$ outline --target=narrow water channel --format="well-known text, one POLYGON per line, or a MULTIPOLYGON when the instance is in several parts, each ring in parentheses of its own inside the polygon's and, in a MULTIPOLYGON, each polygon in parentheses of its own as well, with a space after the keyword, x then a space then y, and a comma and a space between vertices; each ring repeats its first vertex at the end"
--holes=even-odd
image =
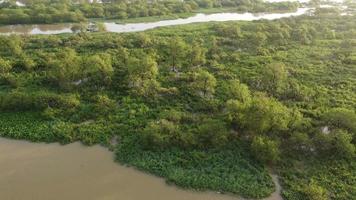
MULTIPOLYGON (((265 19, 267 20, 271 20, 295 16, 299 16, 307 13, 312 8, 299 8, 296 12, 286 13, 248 13, 250 12, 242 13, 226 13, 204 14, 201 13, 194 16, 182 19, 165 20, 154 22, 141 23, 137 23, 117 24, 113 22, 105 22, 104 24, 107 32, 114 32, 118 33, 129 32, 134 32, 143 31, 159 27, 163 27, 168 26, 189 24, 193 23, 208 22, 239 21, 249 21, 265 19)), ((18 25, 0 26, 0 34, 10 35, 11 34, 49 34, 70 33, 72 32, 71 27, 74 25, 70 24, 52 24, 50 25, 39 24, 35 25, 18 25)))
POLYGON ((144 23, 134 23, 122 24, 108 23, 104 23, 107 31, 110 32, 119 32, 117 33, 126 32, 132 32, 143 31, 159 27, 163 27, 168 26, 189 24, 193 23, 210 22, 238 21, 251 21, 264 19, 269 20, 279 19, 282 18, 302 15, 306 13, 312 9, 308 8, 298 8, 297 12, 285 13, 248 13, 250 12, 242 13, 226 13, 204 14, 198 14, 194 16, 183 19, 167 20, 160 21, 156 22, 144 23))
MULTIPOLYGON (((224 200, 241 200, 241 198, 209 192, 197 192, 180 189, 174 186, 167 185, 163 179, 146 174, 131 168, 122 166, 114 162, 113 154, 106 149, 99 146, 87 147, 77 143, 67 145, 34 143, 6 139, 0 138, 0 200, 113 200, 224 200)), ((279 193, 275 193, 267 200, 281 200, 279 193)))

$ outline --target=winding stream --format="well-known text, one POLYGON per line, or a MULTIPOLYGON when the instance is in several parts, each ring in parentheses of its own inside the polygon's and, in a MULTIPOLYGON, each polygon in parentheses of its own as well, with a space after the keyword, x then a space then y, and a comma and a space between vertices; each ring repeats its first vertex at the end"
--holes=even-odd
MULTIPOLYGON (((207 22, 238 21, 248 21, 259 20, 263 19, 270 20, 302 15, 307 13, 312 8, 299 8, 296 12, 286 13, 263 13, 255 14, 247 12, 245 13, 227 13, 205 14, 199 13, 194 16, 182 19, 166 20, 154 22, 142 23, 137 23, 117 24, 113 22, 105 22, 104 24, 107 32, 114 32, 118 33, 129 32, 134 32, 143 31, 159 27, 163 27, 168 26, 189 24, 192 23, 207 22)), ((53 34, 68 33, 72 33, 71 27, 74 25, 70 24, 58 24, 44 25, 18 25, 0 26, 0 34, 4 34, 8 35, 13 34, 53 34)))
POLYGON ((236 21, 248 21, 259 20, 263 19, 270 20, 278 19, 282 18, 302 15, 306 13, 312 9, 308 8, 299 8, 296 12, 288 13, 263 13, 255 14, 247 12, 245 13, 226 13, 204 14, 198 14, 192 17, 186 18, 184 19, 166 20, 156 22, 144 23, 134 23, 122 24, 108 23, 104 23, 108 32, 119 32, 117 33, 126 32, 132 32, 143 31, 159 27, 188 24, 192 23, 211 22, 236 21))
MULTIPOLYGON (((176 187, 167 185, 163 179, 152 176, 127 167, 122 166, 114 162, 113 154, 103 147, 98 146, 88 147, 84 146, 79 143, 75 143, 63 146, 56 144, 33 143, 0 138, 0 188, 1 200, 64 200, 135 200, 242 200, 242 198, 219 194, 212 192, 197 192, 180 189, 176 187)), ((268 200, 281 200, 279 193, 279 187, 277 184, 277 190, 268 200)), ((271 177, 276 181, 275 176, 271 177)))

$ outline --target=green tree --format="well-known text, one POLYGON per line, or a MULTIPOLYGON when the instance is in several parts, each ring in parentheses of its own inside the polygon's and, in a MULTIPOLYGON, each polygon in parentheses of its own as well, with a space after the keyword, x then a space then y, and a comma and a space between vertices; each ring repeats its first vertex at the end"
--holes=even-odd
POLYGON ((242 44, 241 45, 252 52, 257 52, 266 44, 267 38, 266 34, 262 32, 258 31, 260 32, 255 32, 245 35, 243 40, 241 40, 242 44))
POLYGON ((213 1, 211 0, 198 0, 197 3, 200 7, 207 8, 212 8, 213 6, 213 1))
POLYGON ((20 56, 23 52, 22 48, 23 44, 23 42, 20 36, 14 35, 10 35, 12 36, 8 36, 4 37, 5 36, 0 37, 0 51, 3 52, 7 52, 7 55, 16 56, 20 56))
POLYGON ((228 100, 225 107, 226 107, 227 117, 228 120, 235 129, 241 129, 242 127, 243 122, 244 118, 245 118, 244 113, 246 113, 247 105, 237 100, 233 100, 231 99, 229 100, 228 100))
POLYGON ((287 131, 289 127, 288 127, 291 123, 291 117, 290 110, 282 104, 275 99, 266 97, 263 93, 257 93, 253 99, 250 105, 242 114, 242 118, 240 124, 242 125, 243 129, 253 133, 264 134, 280 133, 281 132, 287 131))
POLYGON ((146 54, 140 51, 137 56, 139 58, 131 57, 128 62, 129 67, 128 72, 128 80, 129 88, 131 88, 132 93, 139 96, 151 97, 155 96, 159 89, 160 85, 156 78, 158 74, 158 67, 154 55, 150 54, 146 54))
POLYGON ((292 79, 288 81, 288 86, 283 95, 283 98, 292 99, 290 100, 297 101, 303 101, 308 102, 312 100, 312 97, 314 97, 316 92, 315 92, 313 88, 310 88, 302 84, 299 84, 297 80, 293 79, 292 79))
POLYGON ((50 76, 52 79, 60 88, 65 89, 69 89, 72 84, 73 81, 77 80, 80 75, 80 58, 75 51, 75 50, 69 48, 65 48, 59 53, 58 53, 56 57, 50 60, 48 64, 51 68, 50 72, 50 76))
POLYGON ((141 48, 150 48, 148 47, 152 46, 153 42, 151 37, 147 34, 143 33, 139 33, 136 38, 137 40, 136 42, 138 43, 135 45, 141 48))
POLYGON ((336 130, 332 132, 331 137, 333 137, 332 144, 333 145, 332 152, 339 158, 352 158, 355 156, 356 148, 354 144, 352 144, 352 135, 346 131, 340 130, 336 130))
POLYGON ((215 61, 216 61, 220 59, 220 55, 222 51, 220 47, 219 46, 217 38, 215 36, 211 36, 210 40, 211 42, 211 46, 208 51, 207 53, 208 57, 209 58, 215 61))
POLYGON ((322 119, 324 123, 332 128, 336 128, 345 129, 351 132, 352 133, 356 134, 356 114, 353 109, 341 108, 334 108, 330 110, 323 114, 322 119))
POLYGON ((267 92, 271 94, 276 95, 280 94, 285 88, 288 74, 284 64, 282 63, 273 63, 266 65, 262 68, 261 75, 261 83, 260 87, 267 92))
POLYGON ((11 62, 8 60, 1 58, 0 59, 0 74, 3 75, 9 73, 12 68, 11 62))
POLYGON ((163 119, 165 119, 175 123, 179 123, 182 119, 184 115, 184 113, 180 111, 174 109, 170 109, 168 110, 164 110, 164 111, 160 113, 160 117, 163 119))
POLYGON ((142 131, 143 139, 144 142, 146 147, 155 149, 156 148, 160 149, 169 147, 175 143, 174 138, 178 138, 179 136, 180 130, 179 132, 179 127, 172 122, 169 121, 165 119, 162 119, 158 121, 153 121, 148 124, 142 131))
POLYGON ((194 41, 192 47, 191 46, 190 59, 190 65, 193 67, 197 67, 201 66, 205 64, 206 60, 205 53, 206 55, 206 49, 201 47, 201 46, 198 42, 194 41))
POLYGON ((258 136, 253 139, 251 146, 252 151, 255 157, 260 161, 264 163, 273 163, 277 161, 278 161, 280 155, 279 146, 278 142, 272 140, 267 137, 263 136, 258 136))
POLYGON ((309 151, 312 146, 312 141, 307 133, 301 132, 294 132, 289 139, 290 144, 293 149, 300 151, 304 151, 309 153, 311 151, 309 151))
POLYGON ((313 139, 314 144, 320 154, 323 155, 328 158, 333 155, 333 158, 353 158, 355 155, 355 146, 352 142, 352 135, 346 131, 339 129, 335 129, 337 130, 333 130, 329 133, 321 133, 321 132, 316 134, 313 139))
POLYGON ((206 98, 210 97, 215 93, 216 81, 215 77, 210 73, 209 72, 202 69, 200 69, 196 71, 191 73, 190 75, 192 80, 190 86, 191 89, 194 94, 204 98, 206 98))
POLYGON ((27 71, 31 71, 34 67, 35 69, 36 64, 34 60, 32 59, 27 55, 23 53, 22 52, 19 56, 19 63, 18 63, 23 69, 27 71))
POLYGON ((309 185, 305 185, 302 189, 302 194, 305 196, 306 200, 328 200, 329 198, 327 192, 327 190, 317 184, 316 181, 312 180, 311 179, 311 183, 309 185))
POLYGON ((136 55, 134 57, 130 57, 130 59, 128 62, 129 72, 129 76, 132 77, 137 77, 143 79, 155 79, 158 74, 158 67, 157 63, 153 54, 147 54, 142 51, 138 51, 136 55))
POLYGON ((223 145, 227 143, 228 139, 228 135, 229 133, 227 129, 226 124, 219 120, 209 119, 207 119, 202 122, 202 124, 198 127, 196 135, 197 144, 201 147, 204 148, 214 147, 218 147, 223 145))
POLYGON ((186 58, 187 52, 187 44, 184 42, 182 38, 178 37, 174 37, 169 43, 169 54, 171 62, 171 65, 172 71, 178 71, 182 66, 186 58))
POLYGON ((114 112, 116 108, 116 104, 115 100, 110 99, 107 95, 97 95, 95 99, 95 103, 94 110, 95 114, 107 115, 108 114, 114 112))
POLYGON ((320 0, 312 0, 309 2, 312 6, 319 7, 321 3, 320 0))
POLYGON ((226 87, 226 91, 225 93, 228 99, 234 99, 239 101, 242 103, 246 103, 246 104, 250 103, 252 97, 249 89, 247 85, 242 83, 241 84, 239 80, 231 80, 227 82, 226 87))
POLYGON ((306 45, 310 44, 313 39, 313 37, 311 33, 310 32, 309 27, 305 26, 306 25, 302 25, 298 27, 296 27, 293 29, 291 37, 296 41, 301 42, 299 43, 304 44, 306 45))
POLYGON ((82 74, 83 72, 85 77, 89 78, 89 82, 92 84, 103 85, 107 85, 111 83, 111 78, 114 72, 112 65, 111 59, 111 55, 109 54, 104 53, 100 54, 94 55, 84 58, 82 68, 82 74))

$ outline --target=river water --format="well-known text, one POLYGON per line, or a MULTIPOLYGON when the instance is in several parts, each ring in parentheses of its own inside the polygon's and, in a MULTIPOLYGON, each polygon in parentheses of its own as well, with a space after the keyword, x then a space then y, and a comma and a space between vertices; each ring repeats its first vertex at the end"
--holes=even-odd
MULTIPOLYGON (((215 22, 230 21, 250 21, 263 19, 270 20, 278 19, 287 17, 303 15, 312 9, 308 8, 299 8, 296 12, 286 13, 261 13, 257 14, 249 13, 227 13, 205 14, 198 14, 194 16, 182 19, 166 20, 154 22, 143 23, 139 23, 117 24, 113 22, 108 22, 104 23, 107 32, 115 32, 119 33, 126 32, 132 32, 143 31, 154 28, 168 26, 189 24, 191 23, 208 22, 217 21, 215 22)), ((0 26, 0 34, 50 34, 69 33, 73 32, 71 30, 72 24, 58 24, 44 25, 18 25, 0 26)))
MULTIPOLYGON (((241 198, 209 192, 197 192, 180 189, 174 186, 170 186, 165 183, 163 179, 140 172, 132 168, 122 166, 114 162, 113 154, 103 147, 97 146, 87 147, 77 143, 67 145, 35 143, 0 138, 0 199, 3 200, 110 200, 241 200, 241 198)), ((282 200, 279 194, 279 188, 277 184, 277 190, 268 200, 282 200)))

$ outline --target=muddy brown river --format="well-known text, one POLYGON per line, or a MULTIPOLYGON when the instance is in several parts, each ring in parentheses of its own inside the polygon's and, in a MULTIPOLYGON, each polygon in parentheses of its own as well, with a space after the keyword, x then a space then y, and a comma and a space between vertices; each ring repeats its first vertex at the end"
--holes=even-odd
MULTIPOLYGON (((197 192, 185 190, 172 186, 167 185, 163 179, 146 174, 131 168, 122 166, 114 162, 113 157, 113 153, 104 148, 99 146, 87 147, 79 143, 75 143, 63 146, 58 144, 45 144, 11 140, 0 138, 0 200, 114 200, 241 200, 241 198, 209 192, 197 192)), ((274 200, 281 199, 277 193, 267 199, 274 200)))

